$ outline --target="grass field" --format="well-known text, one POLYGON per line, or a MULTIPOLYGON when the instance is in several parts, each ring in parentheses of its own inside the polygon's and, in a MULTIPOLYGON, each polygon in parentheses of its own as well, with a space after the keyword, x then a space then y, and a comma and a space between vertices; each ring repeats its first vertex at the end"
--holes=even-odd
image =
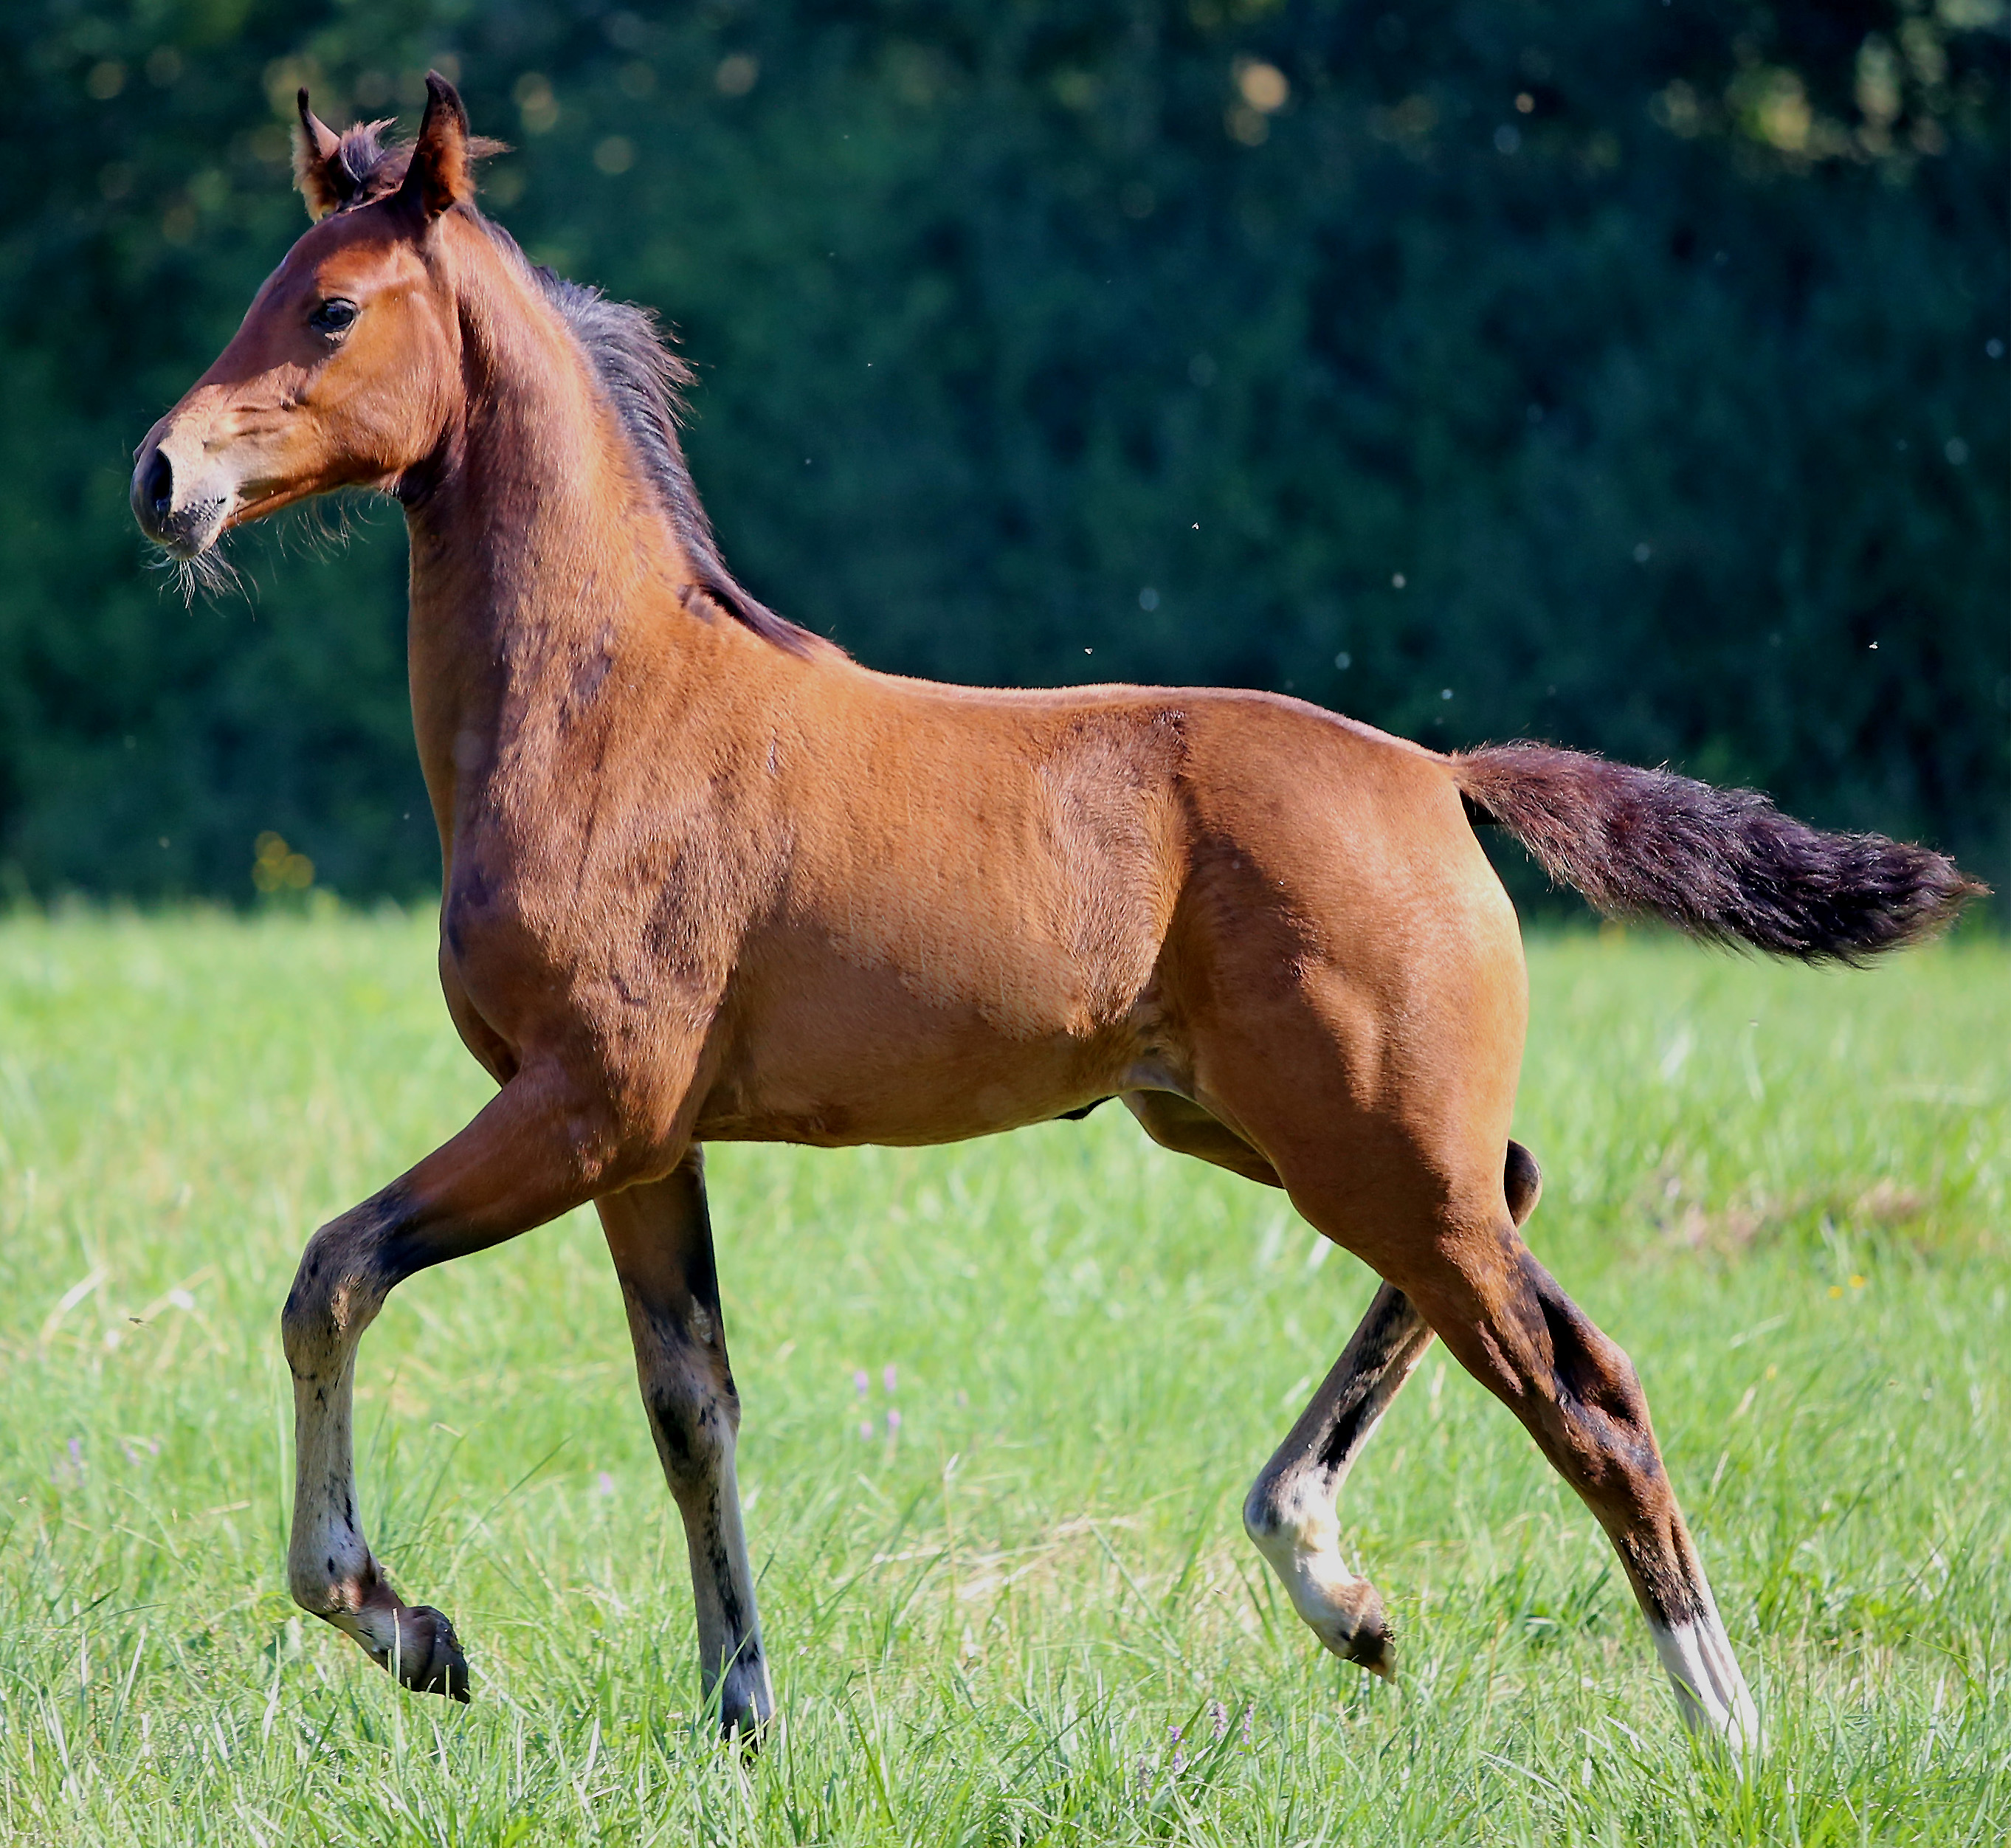
POLYGON ((474 1706, 402 1696, 343 1638, 293 1613, 283 1583, 290 1412, 276 1313, 304 1237, 457 1127, 486 1091, 444 1019, 424 918, 188 916, 0 922, 0 1832, 10 1843, 1998 1843, 2011 1818, 2011 955, 1987 939, 1927 952, 1867 974, 1781 970, 1640 938, 1532 945, 1533 1029, 1518 1128, 1547 1171, 1530 1242, 1633 1357, 1772 1742, 1749 1786, 1691 1750, 1606 1546, 1507 1415, 1434 1352, 1393 1412, 1348 1490, 1343 1526, 1398 1622, 1403 1679, 1392 1689, 1326 1658, 1276 1594, 1238 1525, 1242 1491, 1353 1326, 1372 1284, 1263 1191, 1152 1149, 1120 1112, 944 1152, 716 1150, 710 1170, 731 1342, 746 1413, 740 1467, 786 1731, 751 1769, 717 1749, 699 1723, 683 1545, 637 1405, 619 1301, 589 1216, 407 1284, 363 1346, 359 1465, 373 1540, 406 1592, 449 1610, 471 1649, 474 1706))

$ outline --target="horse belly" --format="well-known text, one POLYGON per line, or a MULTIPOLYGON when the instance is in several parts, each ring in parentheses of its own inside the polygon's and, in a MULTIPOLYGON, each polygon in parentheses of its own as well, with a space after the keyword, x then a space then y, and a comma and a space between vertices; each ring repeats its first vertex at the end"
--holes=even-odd
POLYGON ((728 1002, 717 1070, 697 1121, 700 1138, 778 1141, 828 1145, 934 1144, 967 1138, 1050 1118, 1116 1091, 1150 1037, 1149 981, 1126 1006, 1086 1010, 1080 982, 1054 969, 997 972, 993 985, 947 985, 940 970, 862 967, 828 942, 817 952, 743 972, 728 1002))
POLYGON ((798 813, 786 892, 764 927, 742 946, 722 1018, 718 1066, 699 1131, 810 1141, 924 1143, 954 1140, 1048 1118, 1111 1093, 1141 1051, 1161 952, 1184 869, 1183 829, 1173 790, 1176 743, 1147 710, 1048 714, 1035 726, 1016 707, 1002 714, 980 706, 881 736, 870 751, 860 728, 834 728, 856 753, 818 785, 846 796, 805 804, 798 813))

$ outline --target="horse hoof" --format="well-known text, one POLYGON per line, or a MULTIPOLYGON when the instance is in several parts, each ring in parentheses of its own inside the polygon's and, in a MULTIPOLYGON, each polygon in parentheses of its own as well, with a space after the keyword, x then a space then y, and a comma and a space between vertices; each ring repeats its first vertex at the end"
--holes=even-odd
POLYGON ((1358 1636, 1351 1650, 1344 1657, 1379 1679, 1394 1685, 1397 1680, 1394 1644, 1386 1629, 1371 1636, 1358 1636))
POLYGON ((773 1722, 774 1704, 765 1666, 757 1659, 734 1663, 720 1685, 720 1725, 722 1739, 736 1746, 743 1759, 752 1760, 762 1749, 773 1722))
POLYGON ((1326 1621, 1314 1626, 1321 1642, 1331 1653, 1393 1684, 1396 1679, 1394 1645, 1391 1629, 1379 1593, 1364 1579, 1351 1588, 1350 1610, 1333 1612, 1326 1621))
POLYGON ((467 1661, 450 1621, 440 1610, 426 1605, 401 1608, 398 1615, 398 1646, 395 1662, 388 1661, 402 1686, 415 1692, 436 1693, 465 1704, 471 1700, 467 1661))

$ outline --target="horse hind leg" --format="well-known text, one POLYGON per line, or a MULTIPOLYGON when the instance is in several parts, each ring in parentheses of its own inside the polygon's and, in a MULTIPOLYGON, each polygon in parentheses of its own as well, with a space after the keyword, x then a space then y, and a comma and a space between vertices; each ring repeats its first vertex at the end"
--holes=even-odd
MULTIPOLYGON (((1246 1532, 1279 1577, 1297 1613, 1330 1652, 1389 1679, 1394 1677, 1394 1650, 1382 1600, 1370 1581, 1347 1570, 1339 1547, 1338 1501, 1348 1475, 1400 1389, 1413 1373, 1433 1338, 1431 1329, 1401 1291, 1384 1283, 1344 1351, 1251 1489, 1243 1510, 1246 1532)), ((1526 1220, 1540 1194, 1540 1170, 1527 1148, 1511 1140, 1504 1161, 1504 1191, 1517 1225, 1526 1220)))
MULTIPOLYGON (((1396 1395, 1417 1367, 1433 1336, 1431 1325, 1403 1291, 1385 1282, 1339 1358, 1249 1490, 1243 1510, 1246 1532, 1281 1582, 1296 1612, 1329 1650, 1386 1679, 1394 1679, 1394 1649, 1383 1601, 1371 1581, 1348 1570, 1340 1553, 1337 1503, 1349 1474, 1396 1395)), ((1124 1102, 1148 1132, 1163 1145, 1272 1186, 1283 1184, 1275 1167, 1246 1141, 1192 1100, 1169 1092, 1127 1094, 1124 1102)), ((1533 1212, 1541 1192, 1540 1168, 1529 1148, 1511 1139, 1505 1145, 1500 1191, 1518 1230, 1533 1212)))
MULTIPOLYGON (((1338 1501, 1350 1472, 1401 1388, 1412 1374, 1433 1339, 1433 1331, 1404 1293, 1385 1282, 1336 1364, 1253 1485, 1244 1505, 1244 1529, 1280 1579, 1298 1614, 1329 1651, 1386 1679, 1396 1679, 1391 1629, 1379 1595, 1372 1582, 1347 1570, 1339 1549, 1338 1501)), ((1540 1193, 1540 1171, 1527 1148, 1511 1140, 1504 1166, 1504 1188, 1516 1225, 1525 1222, 1540 1193)))
MULTIPOLYGON (((1250 1490, 1243 1509, 1246 1532, 1278 1576, 1297 1614, 1329 1651, 1386 1678, 1394 1678, 1393 1648, 1382 1600, 1371 1582, 1348 1571, 1340 1553, 1337 1508, 1341 1489, 1370 1437, 1432 1339, 1431 1330, 1401 1292, 1385 1284, 1339 1359, 1250 1490)), ((1192 1100, 1167 1092, 1127 1095, 1125 1101, 1142 1125, 1160 1144, 1271 1186, 1283 1185, 1274 1168, 1245 1141, 1192 1100)), ((1504 1166, 1504 1188, 1518 1225, 1532 1210, 1540 1189, 1539 1170, 1529 1150, 1511 1141, 1504 1166)))
POLYGON ((1395 1395, 1417 1366, 1432 1338, 1432 1331, 1404 1293, 1384 1283, 1340 1357, 1250 1490, 1243 1510, 1246 1532, 1283 1583, 1294 1609, 1330 1652, 1386 1679, 1394 1679, 1393 1650, 1383 1601, 1371 1582, 1348 1571, 1340 1553, 1337 1503, 1348 1474, 1395 1395))
MULTIPOLYGON (((1520 1418, 1545 1455, 1586 1503, 1615 1546, 1689 1725, 1742 1754, 1758 1749, 1758 1720, 1664 1468, 1639 1379, 1625 1355, 1572 1304, 1524 1244, 1516 1221, 1533 1209, 1540 1183, 1533 1159, 1506 1138, 1507 1082, 1440 1098, 1411 1085, 1401 1115, 1351 1096, 1344 1069, 1326 1083, 1315 1056, 1280 1057, 1275 1034, 1215 1048, 1216 1095, 1233 1088, 1237 1113, 1310 1223, 1376 1268, 1388 1289, 1253 1494, 1248 1525, 1317 1631, 1329 1612, 1344 1654, 1386 1666, 1388 1639, 1379 1599, 1339 1565, 1329 1501, 1378 1415, 1421 1356, 1428 1330, 1520 1418), (1475 1110, 1499 1111, 1504 1123, 1498 1141, 1472 1127, 1475 1110)), ((1485 1077, 1491 1046, 1458 1034, 1473 1009, 1412 1022, 1447 1029, 1433 1042, 1439 1063, 1485 1077)))
POLYGON ((1760 1723, 1659 1452, 1640 1380, 1627 1355, 1575 1305, 1509 1225, 1446 1234, 1420 1252, 1404 1280, 1420 1311, 1462 1364, 1518 1415, 1544 1455, 1588 1506, 1616 1548, 1689 1729, 1742 1756, 1759 1750, 1760 1723))

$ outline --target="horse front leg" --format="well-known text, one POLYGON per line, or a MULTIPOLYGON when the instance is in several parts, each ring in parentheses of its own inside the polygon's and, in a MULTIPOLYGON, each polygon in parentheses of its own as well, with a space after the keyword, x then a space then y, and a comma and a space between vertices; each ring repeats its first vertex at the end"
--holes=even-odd
POLYGON ((450 1620, 431 1606, 408 1604, 399 1596, 365 1542, 358 1512, 351 1433, 356 1346, 393 1288, 418 1270, 504 1241, 554 1217, 590 1197, 605 1174, 614 1141, 607 1120, 550 1070, 527 1070, 515 1076, 464 1129, 390 1187, 319 1229, 308 1243, 282 1316, 284 1348, 295 1387, 297 1484, 288 1561, 289 1587, 298 1604, 347 1633, 408 1689, 468 1699, 467 1662, 450 1620))
POLYGON ((642 1398, 661 1465, 685 1526, 699 1633, 702 1682, 707 1700, 717 1695, 721 1732, 754 1742, 774 1712, 774 1697, 756 1609, 754 1581, 744 1533, 734 1462, 740 1408, 726 1348, 700 1150, 694 1146, 669 1177, 600 1198, 596 1202, 623 1291, 642 1398))

